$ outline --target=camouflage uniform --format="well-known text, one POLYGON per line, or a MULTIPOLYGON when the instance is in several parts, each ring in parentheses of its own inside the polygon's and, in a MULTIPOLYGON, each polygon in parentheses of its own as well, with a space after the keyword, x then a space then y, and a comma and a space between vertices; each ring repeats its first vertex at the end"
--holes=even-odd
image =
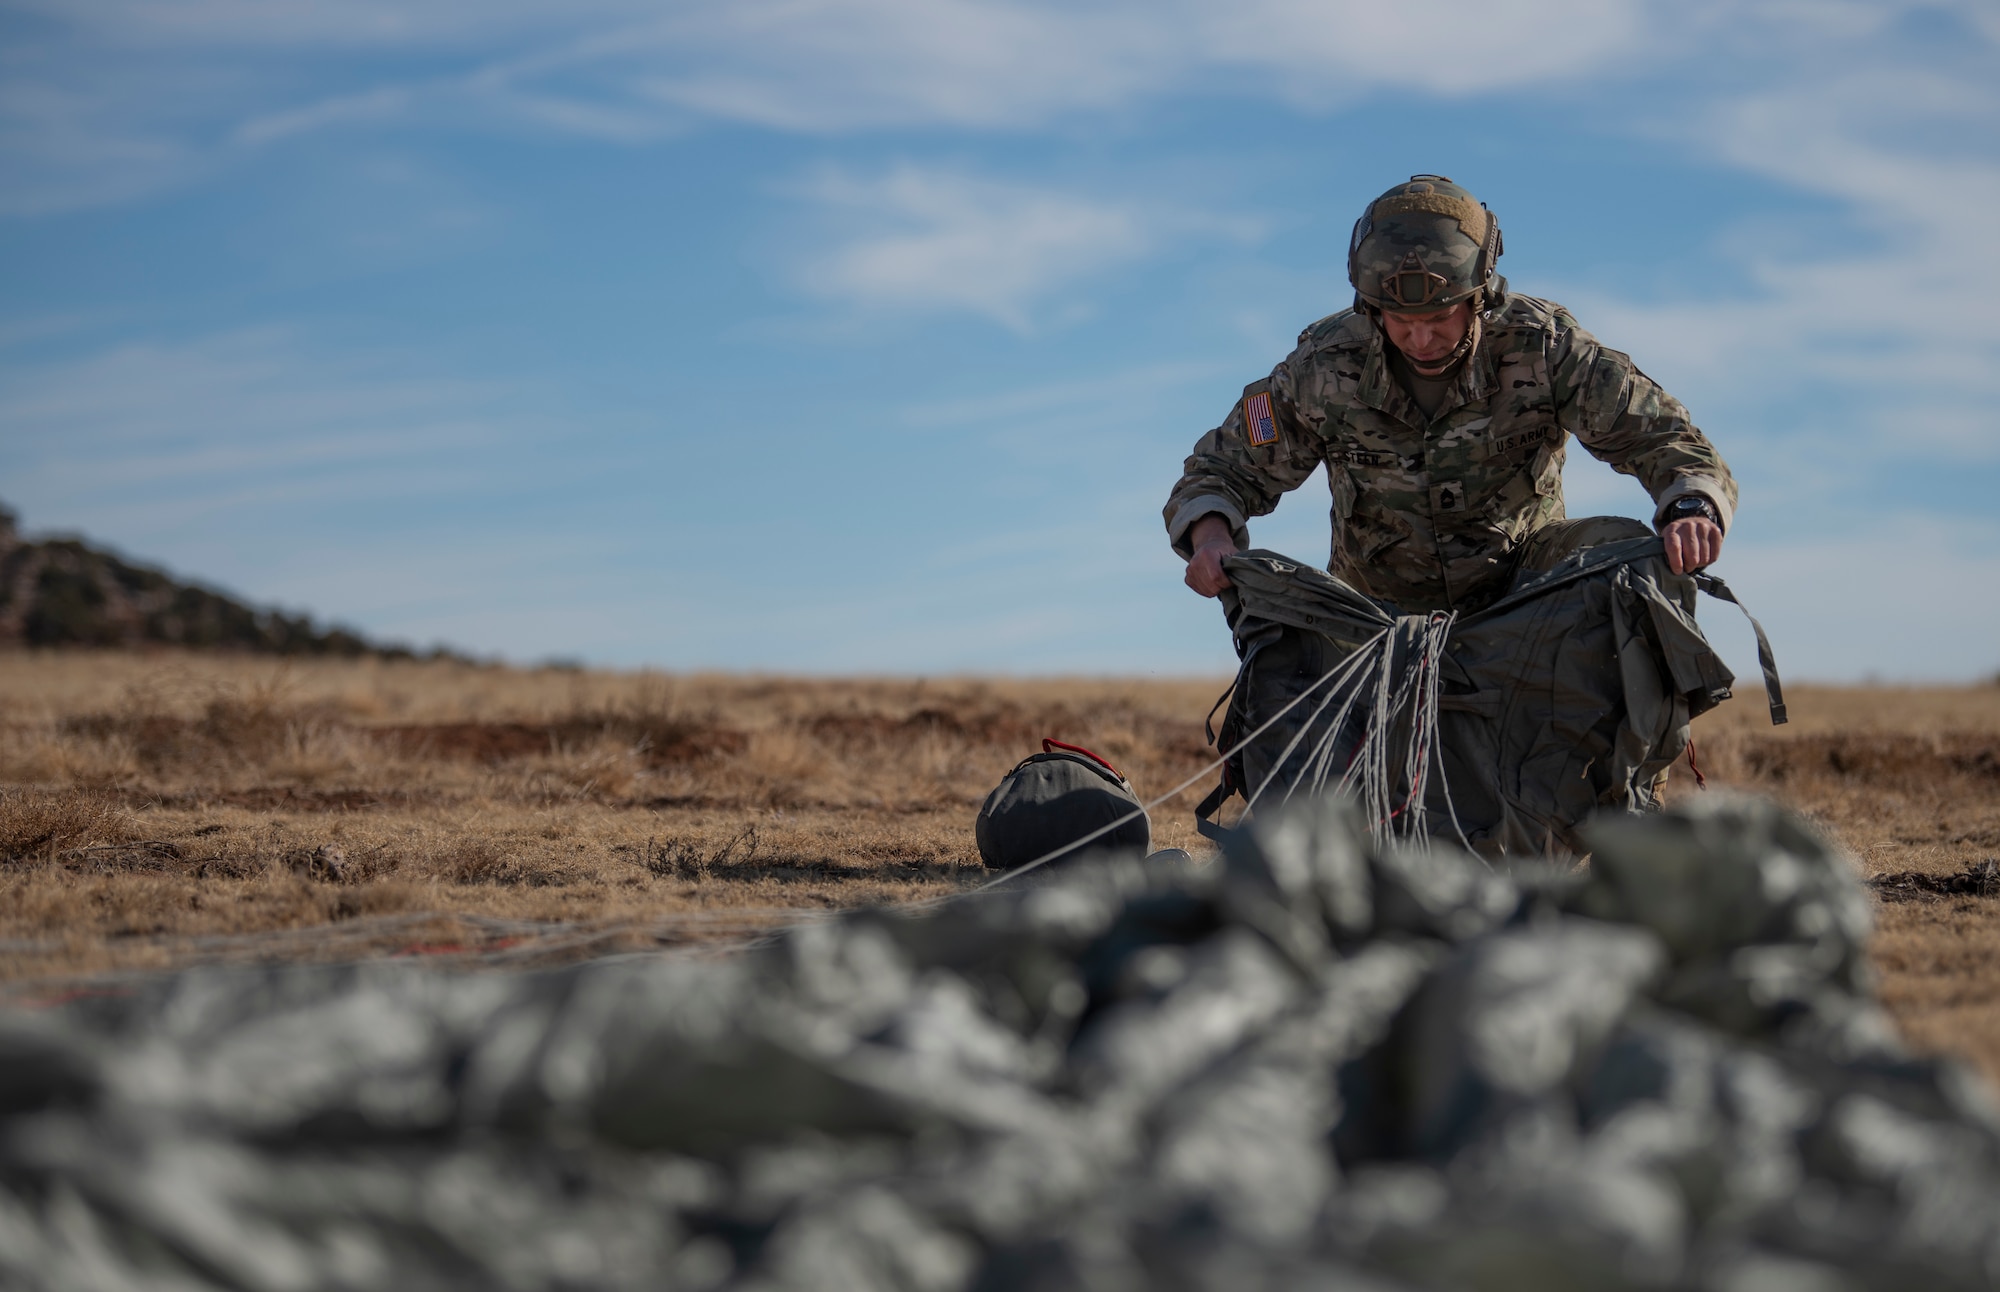
POLYGON ((1175 550, 1189 556, 1188 530, 1202 515, 1220 514, 1244 547, 1247 518, 1266 514, 1324 463, 1333 497, 1331 573, 1407 613, 1478 608, 1502 594, 1524 557, 1540 567, 1575 548, 1629 531, 1633 524, 1606 518, 1551 532, 1565 520, 1561 475, 1569 435, 1619 472, 1637 477, 1657 503, 1656 521, 1676 499, 1692 494, 1707 498, 1728 530, 1737 489, 1725 463, 1683 408, 1621 353, 1602 346, 1557 303, 1510 294, 1479 321, 1480 332, 1436 418, 1427 419, 1389 369, 1381 327, 1365 313, 1346 309, 1306 328, 1292 354, 1244 394, 1223 424, 1199 441, 1163 512, 1175 550), (1246 435, 1246 402, 1261 415, 1267 395, 1271 422, 1246 435))

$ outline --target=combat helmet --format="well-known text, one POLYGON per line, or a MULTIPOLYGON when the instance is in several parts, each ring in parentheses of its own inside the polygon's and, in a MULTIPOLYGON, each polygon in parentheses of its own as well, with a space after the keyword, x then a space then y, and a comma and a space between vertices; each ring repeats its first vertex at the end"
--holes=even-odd
POLYGON ((1472 299, 1476 310, 1491 310, 1504 296, 1505 282, 1494 269, 1504 246, 1497 217, 1467 191, 1441 175, 1417 174, 1373 200, 1353 228, 1348 259, 1348 276, 1357 294, 1356 308, 1366 312, 1432 312, 1472 299))

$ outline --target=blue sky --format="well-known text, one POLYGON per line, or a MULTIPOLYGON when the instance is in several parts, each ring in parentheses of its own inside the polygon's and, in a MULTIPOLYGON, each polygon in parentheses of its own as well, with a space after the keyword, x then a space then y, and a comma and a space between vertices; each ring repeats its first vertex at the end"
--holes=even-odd
MULTIPOLYGON (((1215 672, 1232 662, 1217 608, 1183 589, 1158 514, 1188 448, 1315 318, 1346 305, 1344 240, 1363 202, 1413 171, 1451 174, 1500 213, 1514 288, 1560 300, 1686 402, 1738 472, 1744 500, 1720 570, 1766 621, 1788 673, 1825 679, 1977 678, 2000 667, 2000 11, 1990 3, 1546 0, 1050 4, 988 0, 731 0, 727 3, 512 0, 20 0, 0 4, 0 492, 33 531, 77 531, 239 592, 410 641, 616 665, 808 671, 1215 672)), ((1327 499, 1317 478, 1252 530, 1258 543, 1323 561, 1327 499)), ((1650 514, 1642 492, 1572 450, 1570 513, 1650 514)), ((1747 630, 1720 604, 1703 614, 1730 659, 1754 677, 1747 630)))

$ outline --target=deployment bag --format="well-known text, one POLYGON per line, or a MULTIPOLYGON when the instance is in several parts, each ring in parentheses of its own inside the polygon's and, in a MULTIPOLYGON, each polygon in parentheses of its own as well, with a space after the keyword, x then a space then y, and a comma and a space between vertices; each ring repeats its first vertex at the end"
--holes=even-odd
POLYGON ((1106 760, 1080 747, 1045 738, 1042 751, 1018 763, 986 798, 976 819, 975 832, 979 854, 988 868, 1010 871, 1045 857, 1059 862, 1097 849, 1149 851, 1150 825, 1142 805, 1124 776, 1106 760))
MULTIPOLYGON (((1486 856, 1553 856, 1586 852, 1574 830, 1599 809, 1653 810, 1661 773, 1689 747, 1689 720, 1729 697, 1735 679, 1694 622, 1696 590, 1736 602, 1728 587, 1709 574, 1674 575, 1657 537, 1642 537, 1587 547, 1547 572, 1524 572, 1498 602, 1470 614, 1404 616, 1322 570, 1267 551, 1242 552, 1223 561, 1233 586, 1223 597, 1241 665, 1216 745, 1231 751, 1222 784, 1196 812, 1204 833, 1219 833, 1208 819, 1230 793, 1242 792, 1255 808, 1353 777, 1365 744, 1386 795, 1378 832, 1398 833, 1393 817, 1407 813, 1432 834, 1460 840, 1486 856), (1400 710, 1354 691, 1361 681, 1323 682, 1360 652, 1370 655, 1367 687, 1414 698, 1400 710)), ((1766 635, 1753 618, 1774 724, 1786 721, 1779 680, 1766 635)))

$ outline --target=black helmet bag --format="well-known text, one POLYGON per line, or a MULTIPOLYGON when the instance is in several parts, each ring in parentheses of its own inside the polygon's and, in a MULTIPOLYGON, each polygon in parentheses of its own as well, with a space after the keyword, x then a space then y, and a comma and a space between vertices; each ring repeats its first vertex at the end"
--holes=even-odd
POLYGON ((1020 762, 986 798, 976 820, 976 844, 986 867, 1009 871, 1058 852, 1051 860, 1067 860, 1097 849, 1150 851, 1150 826, 1141 802, 1127 781, 1108 761, 1080 747, 1045 738, 1044 751, 1020 762), (1105 826, 1114 826, 1093 838, 1088 837, 1105 826))

